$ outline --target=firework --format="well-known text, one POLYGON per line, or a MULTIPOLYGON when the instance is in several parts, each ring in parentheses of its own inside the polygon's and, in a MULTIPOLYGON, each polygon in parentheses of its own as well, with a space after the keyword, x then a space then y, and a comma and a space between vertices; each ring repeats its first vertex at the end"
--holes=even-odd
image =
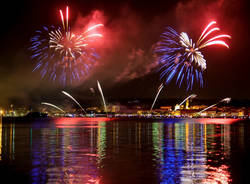
POLYGON ((62 25, 57 28, 53 26, 47 27, 44 26, 42 30, 36 31, 37 34, 31 38, 31 45, 30 49, 32 52, 31 58, 35 60, 37 63, 33 71, 39 70, 42 78, 46 77, 54 81, 58 80, 62 84, 72 83, 74 81, 79 81, 85 78, 89 75, 89 71, 99 57, 94 48, 89 47, 89 43, 94 40, 91 38, 98 37, 102 37, 102 35, 98 33, 92 33, 92 31, 104 25, 102 24, 97 24, 90 27, 82 33, 76 33, 72 32, 69 23, 69 9, 70 8, 66 7, 66 15, 65 20, 62 10, 60 10, 62 25))
POLYGON ((66 112, 57 106, 50 103, 44 102, 43 102, 40 104, 50 106, 55 108, 59 110, 64 113, 66 112))
POLYGON ((101 86, 98 80, 97 79, 97 83, 98 89, 101 95, 104 106, 105 111, 108 116, 107 112, 107 108, 106 104, 103 93, 101 86))
POLYGON ((205 111, 219 104, 219 103, 226 102, 224 103, 229 103, 231 100, 231 98, 225 98, 223 99, 217 103, 210 106, 204 109, 197 113, 198 114, 200 114, 205 111))
POLYGON ((179 107, 189 99, 192 99, 197 97, 197 95, 196 94, 192 94, 190 95, 186 98, 179 104, 178 104, 175 106, 175 110, 177 110, 181 108, 179 107))
POLYGON ((231 98, 225 98, 220 101, 221 102, 229 103, 231 100, 231 98))
POLYGON ((83 108, 78 102, 75 98, 68 93, 64 91, 62 91, 62 93, 72 99, 82 110, 85 114, 87 113, 83 108))
POLYGON ((180 106, 184 103, 189 99, 192 99, 197 97, 197 95, 196 94, 192 94, 189 96, 180 103, 179 106, 180 106))
POLYGON ((163 83, 159 86, 159 87, 156 95, 150 110, 152 111, 153 108, 155 104, 156 100, 157 100, 160 93, 164 86, 163 83))
POLYGON ((189 38, 188 34, 184 32, 178 33, 171 27, 167 27, 166 31, 161 35, 161 40, 156 47, 155 50, 159 64, 162 65, 160 69, 162 72, 160 76, 161 78, 165 78, 165 83, 169 83, 176 76, 176 83, 180 87, 185 79, 186 80, 187 90, 192 89, 193 84, 195 80, 203 87, 203 72, 206 68, 206 61, 203 55, 200 50, 208 46, 215 45, 221 45, 229 48, 229 46, 222 40, 226 38, 232 38, 228 35, 224 34, 214 36, 208 39, 211 34, 219 30, 219 28, 213 26, 217 23, 212 20, 205 28, 199 38, 197 42, 195 43, 189 38))

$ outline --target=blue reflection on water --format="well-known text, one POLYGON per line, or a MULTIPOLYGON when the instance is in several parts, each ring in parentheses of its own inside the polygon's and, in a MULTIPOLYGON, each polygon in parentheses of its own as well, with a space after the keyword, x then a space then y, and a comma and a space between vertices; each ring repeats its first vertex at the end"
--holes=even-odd
MULTIPOLYGON (((20 162, 21 158, 25 159, 19 167, 27 167, 30 172, 31 183, 117 183, 125 181, 133 183, 147 182, 156 183, 232 183, 232 178, 231 167, 228 162, 231 157, 232 128, 231 124, 224 123, 224 119, 188 120, 170 120, 150 122, 133 121, 99 122, 83 122, 78 119, 56 119, 51 122, 36 122, 28 124, 0 124, 0 161, 20 162), (123 175, 126 168, 133 171, 128 175, 123 175), (25 157, 28 153, 29 158, 25 157)), ((238 125, 236 130, 238 131, 236 143, 243 149, 245 145, 244 140, 244 125, 238 125)))
POLYGON ((181 168, 181 167, 184 163, 184 155, 181 150, 176 149, 175 146, 175 142, 173 139, 169 139, 165 144, 163 149, 164 155, 164 159, 163 157, 164 162, 162 166, 161 167, 162 172, 161 175, 162 183, 174 183, 179 182, 179 175, 181 168))
POLYGON ((174 124, 165 122, 163 126, 160 126, 159 123, 153 123, 153 146, 158 163, 160 182, 163 183, 200 183, 215 182, 230 183, 231 180, 228 168, 222 161, 224 159, 223 155, 228 155, 230 149, 226 146, 229 146, 230 137, 228 137, 230 125, 218 125, 202 124, 189 120, 187 121, 180 121, 174 124), (216 169, 219 167, 214 167, 208 157, 208 153, 217 157, 220 169, 216 169), (220 145, 219 151, 212 146, 216 143, 220 145), (213 170, 218 170, 221 174, 216 176, 213 170), (219 132, 221 136, 215 137, 216 133, 219 132), (164 129, 164 132, 159 130, 164 129))
POLYGON ((93 128, 87 129, 80 129, 75 127, 65 125, 65 128, 57 128, 49 127, 41 129, 37 129, 37 137, 33 133, 32 144, 32 165, 33 169, 31 171, 32 183, 93 183, 97 181, 97 168, 95 163, 96 159, 95 149, 92 148, 96 146, 96 143, 93 143, 94 139, 92 134, 95 129, 93 128), (93 155, 89 154, 93 152, 93 155))

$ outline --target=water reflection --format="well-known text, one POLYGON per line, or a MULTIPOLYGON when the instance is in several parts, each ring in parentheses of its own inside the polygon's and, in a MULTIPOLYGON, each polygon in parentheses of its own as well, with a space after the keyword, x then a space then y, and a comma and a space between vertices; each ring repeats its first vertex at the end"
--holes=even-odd
POLYGON ((244 137, 245 133, 244 125, 232 126, 232 121, 208 119, 192 120, 171 120, 150 122, 136 121, 87 121, 80 118, 61 118, 48 122, 16 123, 4 123, 0 122, 0 167, 2 162, 14 163, 17 169, 26 168, 25 172, 29 172, 30 179, 30 183, 100 183, 104 184, 121 183, 232 183, 232 169, 230 163, 232 148, 232 140, 236 143, 239 148, 243 149, 246 143, 244 137), (237 138, 232 139, 232 135, 237 138))
POLYGON ((54 128, 46 128, 33 130, 32 150, 32 162, 33 168, 31 172, 33 183, 84 183, 99 183, 98 172, 98 164, 105 155, 105 122, 97 122, 85 123, 78 127, 79 123, 80 122, 68 123, 63 120, 58 120, 54 128))
POLYGON ((2 153, 2 118, 0 115, 0 162, 2 159, 1 157, 2 153))
POLYGON ((166 124, 153 123, 152 133, 153 137, 153 141, 154 155, 157 159, 161 183, 229 183, 231 182, 228 166, 226 161, 230 156, 230 125, 226 124, 221 125, 207 124, 202 124, 189 120, 176 123, 164 123, 166 124))
POLYGON ((2 160, 2 156, 3 157, 8 160, 10 160, 10 161, 15 159, 15 124, 11 123, 8 128, 3 127, 3 124, 1 120, 0 123, 0 161, 2 160))

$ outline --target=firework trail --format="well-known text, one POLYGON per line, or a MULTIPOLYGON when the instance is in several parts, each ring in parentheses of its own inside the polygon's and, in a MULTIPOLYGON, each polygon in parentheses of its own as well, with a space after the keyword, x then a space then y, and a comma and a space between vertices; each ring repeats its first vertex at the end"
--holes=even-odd
POLYGON ((197 95, 196 94, 192 94, 190 95, 181 102, 180 104, 175 106, 175 110, 177 110, 181 108, 179 107, 189 99, 191 99, 197 97, 197 95))
POLYGON ((50 103, 44 102, 43 102, 40 104, 50 106, 55 108, 59 110, 64 113, 66 112, 57 106, 50 103))
POLYGON ((225 98, 223 99, 217 103, 210 106, 204 109, 197 113, 198 114, 200 114, 205 111, 219 104, 219 103, 226 102, 224 103, 229 103, 231 100, 231 98, 225 98))
POLYGON ((167 27, 165 32, 161 36, 161 40, 155 48, 155 52, 157 56, 157 60, 161 66, 160 71, 161 69, 160 79, 165 78, 165 83, 168 84, 176 76, 176 84, 180 87, 185 79, 186 80, 187 90, 191 90, 195 79, 197 83, 199 83, 202 88, 203 86, 203 72, 206 68, 206 61, 200 50, 203 48, 213 45, 221 45, 230 48, 223 40, 225 38, 231 38, 231 36, 224 34, 217 35, 207 39, 213 33, 220 30, 218 27, 213 27, 216 23, 215 21, 211 21, 205 28, 201 34, 197 42, 195 43, 189 38, 187 33, 184 32, 178 33, 171 27, 167 27))
POLYGON ((192 99, 197 97, 197 95, 196 94, 192 94, 189 96, 180 103, 179 106, 180 106, 184 103, 189 99, 192 99))
POLYGON ((231 100, 231 98, 225 98, 220 101, 221 102, 229 103, 231 100))
POLYGON ((101 95, 102 99, 104 105, 105 111, 107 115, 108 116, 106 103, 104 97, 102 89, 100 84, 98 80, 97 79, 97 83, 98 89, 101 95))
POLYGON ((91 48, 88 44, 94 40, 92 38, 98 37, 102 37, 102 35, 98 33, 92 33, 92 31, 104 25, 102 24, 97 24, 88 28, 85 32, 81 33, 73 33, 70 28, 69 23, 69 9, 70 8, 66 7, 66 15, 65 20, 62 10, 60 10, 60 14, 62 25, 57 28, 53 26, 47 27, 44 26, 42 30, 36 31, 37 34, 31 38, 31 45, 30 49, 32 52, 31 58, 37 62, 37 63, 33 71, 39 70, 42 78, 46 77, 53 81, 58 81, 62 84, 65 85, 74 81, 79 81, 85 78, 89 75, 89 71, 95 63, 99 57, 94 48, 91 48))
POLYGON ((86 115, 87 113, 83 108, 77 101, 77 100, 68 93, 64 91, 62 91, 62 93, 72 99, 82 110, 86 115))
POLYGON ((159 87, 156 95, 150 110, 151 112, 152 110, 159 95, 164 86, 163 83, 159 86, 159 87))

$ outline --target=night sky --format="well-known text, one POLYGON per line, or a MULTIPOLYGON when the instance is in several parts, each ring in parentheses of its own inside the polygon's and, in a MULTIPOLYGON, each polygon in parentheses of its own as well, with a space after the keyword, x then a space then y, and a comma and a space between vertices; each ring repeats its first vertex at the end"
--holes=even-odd
POLYGON ((32 104, 38 104, 42 101, 59 102, 64 98, 59 91, 64 90, 81 100, 94 98, 89 88, 94 88, 97 94, 96 80, 100 81, 106 98, 119 100, 126 99, 148 98, 153 100, 155 94, 160 83, 157 67, 153 61, 152 49, 166 26, 171 26, 179 32, 187 32, 195 41, 209 21, 216 20, 221 32, 231 35, 232 39, 227 42, 231 49, 218 46, 206 47, 202 52, 207 62, 207 68, 204 74, 204 87, 194 86, 193 91, 186 91, 185 87, 177 88, 174 79, 162 92, 160 98, 183 98, 192 93, 196 93, 200 99, 209 99, 229 97, 236 99, 243 99, 250 100, 249 70, 250 66, 249 53, 249 19, 248 14, 249 10, 246 1, 240 0, 161 0, 146 1, 140 0, 114 1, 88 0, 51 1, 47 0, 41 1, 25 1, 16 2, 8 1, 2 6, 1 14, 0 59, 0 107, 5 107, 11 104, 23 105, 32 104), (68 5, 70 9, 70 24, 72 28, 92 20, 103 23, 105 27, 101 31, 104 36, 96 45, 97 51, 101 57, 97 65, 91 71, 91 75, 85 80, 69 86, 64 87, 47 80, 41 80, 39 72, 32 72, 35 62, 30 59, 31 53, 28 49, 30 45, 30 39, 41 26, 60 25, 59 9, 64 9, 68 5))

